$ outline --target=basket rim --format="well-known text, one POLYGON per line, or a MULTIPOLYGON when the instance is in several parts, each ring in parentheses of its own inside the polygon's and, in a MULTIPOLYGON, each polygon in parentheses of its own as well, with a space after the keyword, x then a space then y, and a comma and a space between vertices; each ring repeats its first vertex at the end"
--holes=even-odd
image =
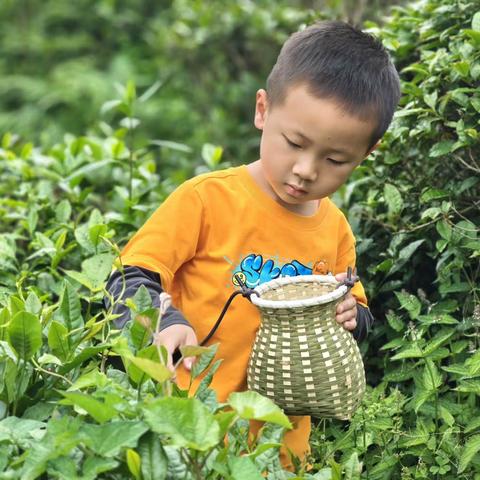
POLYGON ((302 275, 281 277, 261 284, 253 289, 260 295, 251 295, 251 299, 252 303, 259 307, 278 309, 283 308, 296 308, 313 306, 328 303, 336 300, 343 296, 347 291, 348 287, 343 285, 328 293, 306 299, 292 300, 284 300, 283 301, 262 299, 261 295, 267 291, 287 284, 304 282, 311 283, 320 283, 339 284, 333 275, 313 275, 302 275))

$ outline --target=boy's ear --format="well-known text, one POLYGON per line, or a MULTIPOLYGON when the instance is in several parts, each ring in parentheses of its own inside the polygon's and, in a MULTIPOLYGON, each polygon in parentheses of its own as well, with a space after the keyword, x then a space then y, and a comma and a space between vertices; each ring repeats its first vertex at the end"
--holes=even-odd
POLYGON ((254 124, 256 128, 261 130, 263 129, 267 113, 268 107, 267 92, 263 89, 259 89, 256 94, 255 114, 254 119, 254 124))

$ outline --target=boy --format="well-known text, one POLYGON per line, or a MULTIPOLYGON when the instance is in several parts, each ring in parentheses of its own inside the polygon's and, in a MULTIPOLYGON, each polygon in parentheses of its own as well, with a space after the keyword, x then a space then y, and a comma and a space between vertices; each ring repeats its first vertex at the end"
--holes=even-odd
MULTIPOLYGON (((287 40, 267 81, 267 90, 257 90, 254 123, 261 132, 260 159, 248 165, 202 175, 185 182, 160 207, 128 243, 121 255, 126 269, 127 286, 124 298, 131 296, 141 284, 146 285, 156 302, 163 288, 171 294, 175 308, 170 308, 158 341, 166 346, 171 355, 179 346, 196 343, 207 335, 236 284, 233 274, 239 274, 250 288, 278 276, 333 272, 343 280, 347 268, 355 266, 355 240, 346 219, 328 198, 345 182, 351 173, 375 148, 389 125, 400 96, 398 75, 386 52, 378 41, 342 22, 321 22, 293 35, 287 40)), ((232 392, 246 389, 247 362, 259 322, 259 312, 246 299, 234 301, 223 322, 209 343, 220 343, 218 357, 224 359, 211 384, 221 402, 232 392)), ((362 285, 358 283, 338 306, 336 320, 359 339, 363 338, 373 322, 362 285)), ((295 455, 304 458, 309 449, 310 417, 294 417, 295 429, 285 434, 285 444, 295 455)), ((177 372, 177 383, 183 388, 188 386, 191 358, 177 372)), ((122 276, 116 271, 109 280, 108 288, 115 298, 121 290, 122 276)), ((129 319, 126 307, 118 306, 119 326, 129 319)))

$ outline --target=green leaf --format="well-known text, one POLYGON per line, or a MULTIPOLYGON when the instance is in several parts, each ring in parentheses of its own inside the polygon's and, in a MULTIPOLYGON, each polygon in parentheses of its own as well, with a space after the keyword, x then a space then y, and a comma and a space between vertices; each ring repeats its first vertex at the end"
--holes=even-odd
POLYGON ((233 409, 237 412, 240 417, 249 420, 259 420, 269 422, 280 425, 288 429, 293 428, 288 418, 278 406, 274 404, 271 400, 253 391, 247 391, 245 392, 235 392, 231 393, 228 399, 228 402, 233 409))
POLYGON ((449 153, 453 150, 453 146, 455 142, 452 140, 445 140, 447 141, 442 141, 432 146, 431 150, 430 148, 429 156, 434 158, 439 157, 445 155, 449 153))
POLYGON ((460 456, 459 460, 458 473, 463 473, 466 469, 475 455, 479 452, 480 448, 480 435, 475 435, 469 438, 464 447, 460 456))
POLYGON ((263 480, 263 476, 254 463, 250 458, 246 457, 238 457, 228 457, 228 465, 230 472, 230 478, 233 480, 263 480))
POLYGON ((135 357, 131 356, 128 360, 134 365, 153 379, 160 383, 164 382, 171 378, 173 374, 166 366, 157 361, 154 361, 147 358, 135 357))
POLYGON ((126 459, 128 468, 130 472, 136 480, 141 480, 141 460, 139 454, 132 449, 126 449, 126 459))
POLYGON ((66 361, 70 354, 72 349, 68 335, 68 329, 62 324, 56 321, 52 321, 48 333, 48 344, 54 355, 55 355, 62 360, 66 361))
POLYGON ((202 355, 210 352, 210 347, 205 347, 197 345, 187 345, 180 347, 180 351, 183 357, 194 357, 202 355))
POLYGON ((210 385, 214 375, 223 361, 221 358, 214 363, 205 376, 201 381, 195 393, 195 397, 196 396, 202 395, 209 386, 210 385))
POLYGON ((7 307, 4 307, 4 308, 0 310, 0 341, 6 341, 7 339, 7 330, 10 320, 10 313, 7 307))
POLYGON ((39 350, 42 345, 42 336, 40 320, 36 315, 25 311, 16 313, 12 319, 8 327, 9 342, 20 358, 28 360, 39 350))
POLYGON ((395 186, 387 183, 384 187, 384 197, 387 204, 388 210, 389 215, 394 216, 398 214, 402 211, 403 207, 403 200, 401 195, 399 191, 395 186))
POLYGON ((447 241, 450 241, 452 237, 452 227, 449 223, 444 220, 441 220, 436 222, 436 228, 437 232, 441 235, 441 237, 447 241))
POLYGON ((152 308, 152 299, 150 294, 148 290, 145 285, 141 285, 137 290, 132 298, 136 308, 137 312, 143 312, 148 310, 152 308))
POLYGON ((167 458, 166 456, 158 435, 154 434, 153 432, 149 432, 141 438, 137 450, 139 452, 141 459, 141 472, 144 480, 165 480, 167 473, 167 458))
POLYGON ((77 392, 60 392, 66 399, 59 401, 63 404, 72 404, 80 407, 99 423, 104 423, 116 416, 117 412, 105 404, 95 399, 89 395, 77 392))
POLYGON ((405 325, 401 318, 396 313, 389 311, 386 315, 387 321, 391 328, 398 332, 404 331, 405 325))
POLYGON ((394 292, 400 304, 401 308, 407 310, 409 314, 411 319, 415 320, 418 316, 421 310, 421 304, 417 297, 413 295, 406 292, 394 292))
POLYGON ((480 11, 476 13, 475 13, 472 18, 472 22, 471 25, 473 30, 480 32, 480 11))
POLYGON ((476 430, 480 428, 480 417, 476 418, 475 418, 472 420, 465 426, 464 433, 470 433, 471 431, 476 430))
POLYGON ((103 283, 106 279, 110 273, 112 269, 112 265, 115 258, 115 255, 108 253, 102 253, 94 256, 82 262, 82 272, 90 279, 95 290, 100 289, 103 285, 103 283))
POLYGON ((109 348, 111 344, 102 344, 104 345, 99 345, 91 347, 87 347, 82 350, 73 360, 66 364, 61 368, 59 373, 63 375, 73 369, 80 365, 85 361, 89 359, 95 355, 109 348))
POLYGON ((206 370, 213 359, 218 349, 219 344, 214 344, 208 347, 209 351, 200 356, 192 366, 191 375, 192 379, 196 378, 206 370))
POLYGON ((362 465, 359 461, 357 452, 353 452, 350 456, 348 460, 343 464, 345 470, 344 475, 344 480, 360 480, 361 477, 362 465))
MULTIPOLYGON (((435 188, 429 187, 421 194, 420 198, 420 202, 425 203, 427 203, 433 200, 437 200, 450 197, 450 193, 444 190, 442 190, 435 188)), ((440 211, 438 208, 433 210, 436 212, 438 210, 439 213, 440 211)), ((422 213, 422 217, 424 216, 422 213)))
POLYGON ((54 315, 54 320, 64 325, 67 329, 72 342, 77 342, 81 337, 84 322, 81 311, 80 298, 72 285, 66 280, 65 284, 59 304, 59 308, 54 315))
POLYGON ((212 448, 220 442, 220 427, 214 417, 204 405, 198 400, 194 398, 185 398, 165 397, 156 400, 143 408, 146 421, 154 432, 166 435, 169 437, 172 444, 177 447, 184 447, 200 451, 206 451, 212 448))
POLYGON ((423 383, 426 389, 431 392, 435 392, 442 384, 442 376, 438 370, 436 366, 431 360, 427 359, 426 364, 423 371, 423 383))
POLYGON ((132 448, 136 447, 139 439, 149 428, 144 422, 135 420, 125 421, 114 421, 100 425, 85 423, 82 425, 81 430, 87 440, 89 446, 97 455, 108 457, 113 457, 119 454, 122 449, 127 447, 132 448))
POLYGON ((62 223, 66 223, 69 221, 72 211, 71 205, 69 201, 65 199, 61 201, 60 201, 58 205, 56 206, 55 211, 55 215, 57 222, 62 223))
POLYGON ((447 331, 444 329, 436 334, 434 338, 424 346, 423 351, 425 356, 428 356, 448 340, 456 331, 452 329, 447 331))
POLYGON ((412 358, 419 358, 423 357, 423 353, 421 349, 417 344, 413 344, 413 345, 408 346, 392 357, 391 358, 392 361, 403 359, 412 358))

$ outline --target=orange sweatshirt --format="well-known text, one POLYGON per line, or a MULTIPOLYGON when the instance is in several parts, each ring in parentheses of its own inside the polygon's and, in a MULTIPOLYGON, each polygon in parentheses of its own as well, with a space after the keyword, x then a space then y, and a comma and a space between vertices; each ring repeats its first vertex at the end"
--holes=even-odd
MULTIPOLYGON (((355 265, 355 241, 347 220, 338 208, 327 198, 322 199, 314 216, 306 217, 288 211, 263 192, 250 175, 245 165, 198 176, 186 182, 171 194, 127 244, 121 255, 123 264, 143 267, 159 273, 163 288, 172 295, 172 302, 192 325, 200 342, 209 333, 227 299, 236 288, 233 275, 238 272, 250 288, 279 276, 319 273, 340 273, 355 265)), ((217 393, 219 401, 225 401, 231 392, 245 390, 247 365, 250 352, 260 320, 259 312, 247 299, 237 298, 231 305, 221 325, 209 343, 221 343, 217 355, 223 362, 213 379, 212 387, 217 393)), ((307 445, 310 430, 309 417, 301 420, 293 441, 301 450, 307 445)), ((177 373, 177 382, 181 388, 188 388, 190 374, 181 367, 177 373)), ((367 305, 363 286, 358 281, 352 291, 358 302, 367 305)), ((290 447, 294 451, 298 450, 293 443, 290 447)))

